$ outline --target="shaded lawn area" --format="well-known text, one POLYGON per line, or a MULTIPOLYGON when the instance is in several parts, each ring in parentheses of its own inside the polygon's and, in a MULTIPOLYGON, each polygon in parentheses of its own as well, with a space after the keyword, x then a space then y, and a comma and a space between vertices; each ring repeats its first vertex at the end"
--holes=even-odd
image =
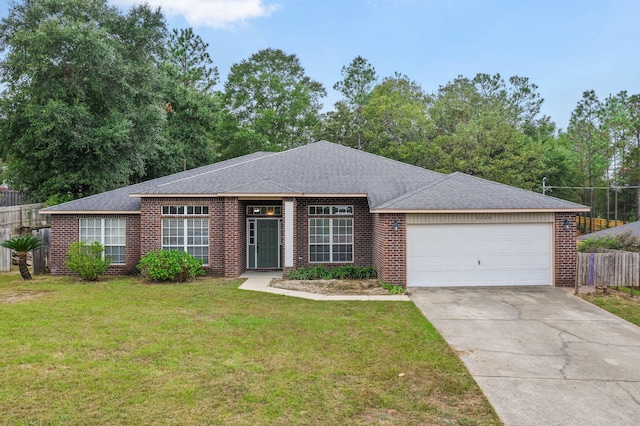
POLYGON ((416 307, 409 302, 318 302, 236 289, 240 282, 210 279, 179 285, 149 285, 135 279, 113 279, 95 284, 79 283, 68 278, 39 277, 27 284, 14 274, 0 274, 0 424, 196 424, 233 425, 442 424, 499 424, 499 420, 466 369, 416 307))

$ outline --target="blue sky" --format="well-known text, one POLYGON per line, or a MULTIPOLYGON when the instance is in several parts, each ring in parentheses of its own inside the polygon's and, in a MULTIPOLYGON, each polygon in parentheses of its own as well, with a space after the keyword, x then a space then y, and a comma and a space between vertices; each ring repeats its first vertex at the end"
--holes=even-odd
MULTIPOLYGON (((636 0, 554 0, 299 0, 147 0, 149 4, 162 6, 171 28, 192 27, 209 45, 209 52, 221 74, 220 90, 231 66, 261 49, 272 47, 297 55, 310 77, 324 84, 329 96, 323 100, 327 110, 340 97, 331 87, 341 78, 340 69, 358 55, 368 59, 381 78, 398 71, 417 81, 429 93, 460 75, 471 77, 478 73, 500 73, 505 79, 513 75, 525 76, 538 86, 544 100, 543 111, 562 128, 566 128, 570 114, 584 91, 592 89, 603 99, 622 90, 640 94, 640 27, 637 22, 640 12, 640 3, 636 0)), ((135 0, 108 0, 113 4, 125 9, 139 1, 135 0)), ((7 0, 0 0, 0 17, 7 14, 7 0)))

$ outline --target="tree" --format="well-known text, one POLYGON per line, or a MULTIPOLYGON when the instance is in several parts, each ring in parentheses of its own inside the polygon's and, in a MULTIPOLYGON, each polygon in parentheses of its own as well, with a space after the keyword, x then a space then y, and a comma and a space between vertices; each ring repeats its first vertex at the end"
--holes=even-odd
MULTIPOLYGON (((499 74, 494 75, 478 74, 472 79, 460 76, 438 90, 429 113, 435 123, 435 170, 446 173, 457 171, 527 189, 538 189, 544 167, 544 151, 541 143, 532 136, 536 135, 534 118, 538 111, 526 101, 522 90, 507 85, 499 74)), ((524 86, 528 80, 515 77, 510 80, 524 86)))
POLYGON ((623 166, 625 169, 625 174, 631 185, 636 186, 635 197, 635 214, 636 219, 640 213, 640 94, 629 95, 627 104, 629 119, 629 140, 628 152, 623 161, 623 166))
POLYGON ((43 246, 43 242, 35 236, 29 235, 8 239, 2 242, 1 246, 17 252, 19 269, 21 275, 24 280, 31 280, 32 278, 28 269, 27 262, 27 253, 43 246))
POLYGON ((164 54, 165 24, 162 14, 146 5, 134 7, 125 16, 102 0, 33 0, 14 5, 0 24, 0 48, 5 54, 0 66, 0 76, 5 88, 0 104, 0 144, 8 164, 8 174, 14 186, 31 189, 39 200, 59 194, 75 197, 104 191, 128 184, 131 180, 145 178, 147 163, 157 155, 158 148, 166 144, 163 129, 166 114, 162 103, 162 83, 158 63, 164 54))
POLYGON ((370 98, 373 89, 377 80, 375 69, 368 61, 360 56, 356 56, 348 66, 344 66, 341 71, 342 80, 334 84, 333 88, 341 92, 343 96, 343 100, 336 102, 336 108, 338 113, 328 117, 339 123, 346 123, 346 126, 342 127, 346 130, 344 137, 339 138, 338 142, 361 149, 363 148, 363 109, 370 98))
POLYGON ((305 144, 311 141, 313 128, 319 119, 320 99, 326 95, 326 91, 320 83, 308 78, 296 55, 289 55, 278 49, 266 49, 253 54, 250 58, 232 66, 225 86, 227 111, 236 122, 241 133, 249 132, 261 149, 276 151, 286 149, 305 144))
POLYGON ((591 217, 594 217, 594 210, 597 198, 593 188, 603 177, 607 168, 607 154, 608 144, 606 138, 601 129, 601 116, 602 104, 594 91, 583 91, 583 96, 572 113, 567 134, 579 156, 579 167, 583 189, 583 203, 591 207, 591 217))
POLYGON ((194 34, 193 29, 191 27, 184 29, 174 29, 170 35, 168 43, 168 62, 176 67, 177 79, 183 87, 193 88, 200 92, 209 92, 218 81, 219 75, 217 67, 213 66, 213 63, 207 50, 209 44, 204 42, 199 35, 194 34))
POLYGON ((405 75, 395 73, 394 77, 387 77, 373 89, 368 101, 363 107, 362 113, 365 123, 363 130, 363 145, 368 151, 401 160, 406 158, 410 151, 419 150, 423 158, 411 162, 424 167, 430 167, 429 156, 424 155, 430 140, 433 138, 432 131, 433 127, 427 113, 430 99, 418 84, 405 75), (410 145, 409 151, 405 148, 410 145))

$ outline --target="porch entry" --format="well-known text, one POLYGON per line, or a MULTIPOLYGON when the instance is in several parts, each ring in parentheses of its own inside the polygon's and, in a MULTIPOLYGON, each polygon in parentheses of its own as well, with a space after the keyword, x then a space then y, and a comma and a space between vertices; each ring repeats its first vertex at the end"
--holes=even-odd
POLYGON ((247 269, 274 268, 281 268, 281 237, 281 218, 251 218, 247 220, 247 269))

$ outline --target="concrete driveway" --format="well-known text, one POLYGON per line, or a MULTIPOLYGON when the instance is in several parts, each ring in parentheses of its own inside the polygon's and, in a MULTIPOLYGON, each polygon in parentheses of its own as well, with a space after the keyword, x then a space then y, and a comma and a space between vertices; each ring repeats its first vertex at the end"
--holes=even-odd
POLYGON ((505 288, 409 288, 412 300, 459 355, 503 421, 507 425, 640 425, 640 328, 629 323, 574 296, 565 290, 551 287, 505 288))

